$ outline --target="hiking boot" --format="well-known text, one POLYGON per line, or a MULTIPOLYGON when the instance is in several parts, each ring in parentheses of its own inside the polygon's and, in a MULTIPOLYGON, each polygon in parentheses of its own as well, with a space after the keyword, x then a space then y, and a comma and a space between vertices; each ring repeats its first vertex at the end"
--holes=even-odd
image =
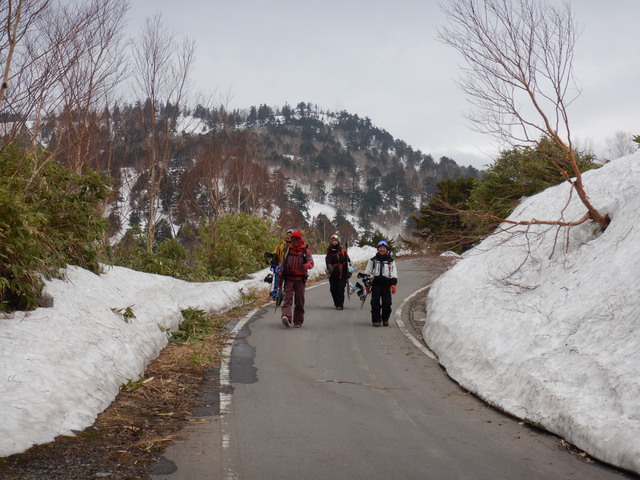
POLYGON ((297 328, 301 328, 302 326, 302 324, 295 324, 294 327, 297 328))
POLYGON ((373 323, 373 326, 376 327, 380 327, 381 325, 381 323, 380 322, 377 322, 373 323))
POLYGON ((383 321, 383 326, 387 327, 389 326, 389 322, 387 321, 383 321))
POLYGON ((283 315, 281 318, 281 320, 284 326, 288 328, 292 326, 290 321, 289 321, 288 317, 283 315))

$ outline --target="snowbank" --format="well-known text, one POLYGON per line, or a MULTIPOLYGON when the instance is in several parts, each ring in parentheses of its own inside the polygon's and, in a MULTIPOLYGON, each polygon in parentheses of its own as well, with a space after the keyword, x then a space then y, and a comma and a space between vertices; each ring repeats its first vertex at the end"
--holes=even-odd
MULTIPOLYGON (((590 223, 560 232, 547 226, 533 227, 527 236, 502 234, 490 238, 464 256, 452 269, 434 283, 427 300, 428 319, 424 329, 424 337, 452 378, 493 405, 561 436, 579 448, 608 463, 640 473, 640 285, 638 281, 640 233, 640 152, 584 174, 583 179, 592 204, 604 214, 611 215, 611 224, 602 234, 590 223)), ((568 207, 569 185, 565 183, 547 190, 523 202, 510 218, 548 220, 564 217, 569 220, 580 218, 585 212, 575 193, 568 207)))

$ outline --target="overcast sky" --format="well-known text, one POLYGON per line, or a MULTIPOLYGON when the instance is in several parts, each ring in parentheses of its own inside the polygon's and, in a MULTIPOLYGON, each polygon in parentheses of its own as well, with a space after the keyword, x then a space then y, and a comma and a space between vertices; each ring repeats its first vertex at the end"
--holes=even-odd
MULTIPOLYGON (((129 14, 129 28, 136 33, 147 17, 161 11, 168 27, 194 40, 198 48, 194 80, 199 90, 215 94, 217 99, 230 97, 227 107, 244 109, 262 104, 274 107, 309 102, 331 111, 345 110, 361 117, 369 117, 374 125, 437 159, 444 154, 463 165, 473 164, 478 169, 491 162, 499 148, 494 138, 472 132, 465 117, 469 107, 465 95, 454 83, 460 58, 453 49, 437 41, 435 27, 444 24, 444 18, 435 0, 326 0, 319 2, 280 0, 180 0, 133 0, 129 14)), ((574 138, 600 155, 605 153, 607 140, 618 130, 640 135, 640 98, 636 87, 640 82, 640 28, 640 0, 612 0, 606 3, 594 0, 573 0, 572 5, 575 17, 582 30, 574 60, 575 74, 584 92, 569 111, 574 138)))

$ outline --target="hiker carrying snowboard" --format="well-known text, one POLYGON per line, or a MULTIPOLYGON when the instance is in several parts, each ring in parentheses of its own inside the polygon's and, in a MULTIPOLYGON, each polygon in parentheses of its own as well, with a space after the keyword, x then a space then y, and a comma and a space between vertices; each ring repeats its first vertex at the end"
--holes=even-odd
POLYGON ((282 263, 283 270, 282 274, 284 282, 284 300, 282 306, 282 323, 287 327, 293 326, 298 328, 302 326, 304 319, 305 289, 308 276, 307 272, 314 267, 313 257, 306 244, 303 242, 301 232, 295 231, 290 236, 291 242, 288 248, 286 249, 282 263))
POLYGON ((371 320, 374 327, 388 326, 391 313, 392 295, 396 293, 397 277, 397 271, 395 262, 388 250, 388 243, 382 239, 377 245, 377 254, 368 261, 364 274, 370 276, 371 280, 371 320))
POLYGON ((290 245, 291 242, 290 237, 294 230, 292 229, 287 229, 285 237, 282 242, 275 247, 274 251, 269 254, 272 263, 279 266, 282 262, 286 248, 290 245))
POLYGON ((329 277, 330 292, 336 309, 342 310, 344 306, 345 293, 345 289, 348 279, 351 274, 349 270, 350 259, 346 250, 341 245, 338 235, 333 235, 330 240, 325 259, 327 270, 329 277))

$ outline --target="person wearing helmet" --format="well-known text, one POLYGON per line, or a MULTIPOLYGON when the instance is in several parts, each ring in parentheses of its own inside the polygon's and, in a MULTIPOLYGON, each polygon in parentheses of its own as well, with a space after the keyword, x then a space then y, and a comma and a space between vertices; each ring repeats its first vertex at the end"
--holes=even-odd
POLYGON ((282 323, 287 327, 295 327, 300 328, 304 322, 305 289, 308 276, 308 271, 314 267, 313 257, 306 244, 303 242, 301 233, 298 231, 293 231, 290 236, 291 243, 286 250, 282 261, 284 285, 284 299, 282 305, 282 323))
POLYGON ((389 246, 387 241, 382 240, 377 243, 377 254, 369 260, 365 269, 365 274, 371 276, 371 320, 374 327, 388 326, 391 313, 392 298, 392 294, 395 294, 398 276, 395 262, 389 252, 389 246))
POLYGON ((330 291, 335 308, 342 311, 344 306, 345 290, 349 273, 349 266, 350 260, 346 250, 340 244, 340 239, 337 235, 333 235, 330 240, 325 259, 327 270, 329 277, 330 291))

